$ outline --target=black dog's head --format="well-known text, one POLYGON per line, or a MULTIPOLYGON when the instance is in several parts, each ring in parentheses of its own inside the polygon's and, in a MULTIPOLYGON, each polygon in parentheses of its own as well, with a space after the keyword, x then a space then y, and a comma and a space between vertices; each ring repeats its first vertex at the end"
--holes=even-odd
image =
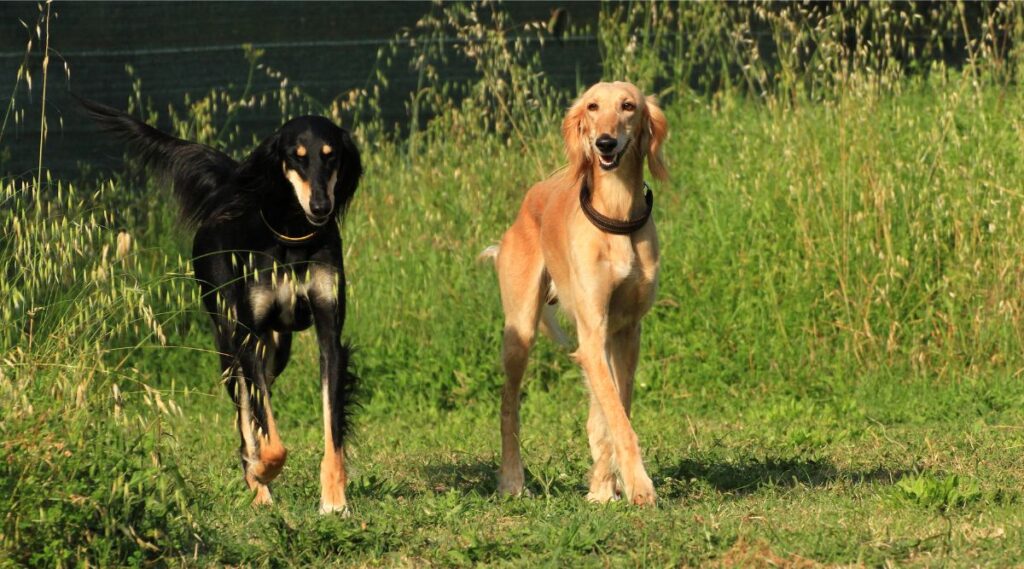
POLYGON ((362 171, 360 156, 350 134, 327 119, 319 116, 303 116, 288 121, 273 135, 263 142, 254 154, 276 165, 275 176, 279 175, 284 182, 283 186, 290 188, 310 224, 317 226, 323 226, 338 213, 344 211, 353 195, 362 171))

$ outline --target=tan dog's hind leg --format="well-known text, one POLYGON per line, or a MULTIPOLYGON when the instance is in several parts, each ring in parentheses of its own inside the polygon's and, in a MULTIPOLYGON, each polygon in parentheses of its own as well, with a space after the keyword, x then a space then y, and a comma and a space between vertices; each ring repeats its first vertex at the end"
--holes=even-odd
POLYGON ((520 450, 520 426, 519 415, 521 384, 527 367, 529 352, 537 330, 541 303, 541 286, 543 278, 543 260, 539 247, 520 246, 522 242, 513 235, 509 235, 502 244, 497 263, 505 320, 502 350, 502 361, 506 377, 501 403, 501 424, 502 456, 498 479, 498 492, 504 495, 518 495, 524 490, 524 474, 520 450))
POLYGON ((639 324, 634 327, 623 330, 614 334, 610 343, 610 362, 613 374, 626 415, 630 416, 635 373, 637 367, 640 347, 640 328, 639 324))
POLYGON ((598 404, 606 423, 613 450, 612 463, 619 468, 626 497, 636 505, 654 504, 656 498, 653 485, 643 466, 637 437, 631 425, 611 369, 606 352, 607 342, 605 328, 607 324, 601 305, 595 302, 590 309, 577 311, 580 340, 580 347, 576 355, 584 370, 592 396, 598 404))
MULTIPOLYGON (((640 324, 620 331, 613 335, 610 345, 611 356, 610 361, 612 372, 618 388, 619 395, 627 417, 631 417, 631 405, 634 386, 635 373, 638 362, 640 346, 640 324)), ((615 490, 619 492, 618 483, 615 490)))

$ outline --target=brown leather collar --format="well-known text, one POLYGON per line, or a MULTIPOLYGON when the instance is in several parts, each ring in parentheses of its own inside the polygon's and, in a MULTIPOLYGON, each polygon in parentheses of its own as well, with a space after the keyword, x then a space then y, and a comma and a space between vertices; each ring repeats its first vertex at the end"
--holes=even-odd
POLYGON ((621 221, 607 217, 597 212, 592 205, 590 191, 585 178, 580 189, 580 205, 585 215, 596 227, 605 232, 620 235, 625 235, 633 233, 642 228, 647 222, 653 209, 654 201, 653 192, 644 181, 645 199, 648 209, 638 218, 633 220, 621 221))

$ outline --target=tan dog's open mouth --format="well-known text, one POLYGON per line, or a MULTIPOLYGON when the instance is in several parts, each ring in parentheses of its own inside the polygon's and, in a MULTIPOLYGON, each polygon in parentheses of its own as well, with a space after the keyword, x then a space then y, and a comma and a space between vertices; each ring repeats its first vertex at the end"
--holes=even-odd
POLYGON ((617 152, 611 153, 603 153, 598 150, 597 155, 598 155, 599 165, 604 171, 611 171, 618 167, 622 157, 625 153, 629 146, 630 139, 627 139, 626 143, 622 145, 622 149, 617 152))

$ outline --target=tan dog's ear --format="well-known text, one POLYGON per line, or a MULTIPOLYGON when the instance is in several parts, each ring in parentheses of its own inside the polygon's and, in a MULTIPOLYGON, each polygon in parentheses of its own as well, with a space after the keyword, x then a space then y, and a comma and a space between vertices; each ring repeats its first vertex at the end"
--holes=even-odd
POLYGON ((646 96, 645 114, 646 123, 643 127, 643 142, 646 150, 649 170, 654 178, 661 180, 667 179, 668 172, 664 162, 663 151, 663 144, 668 134, 668 126, 666 117, 653 96, 646 96))
POLYGON ((572 180, 578 179, 586 173, 592 159, 590 145, 585 142, 584 131, 585 126, 583 122, 585 111, 585 106, 581 97, 570 107, 562 124, 562 134, 569 163, 568 174, 572 180))

